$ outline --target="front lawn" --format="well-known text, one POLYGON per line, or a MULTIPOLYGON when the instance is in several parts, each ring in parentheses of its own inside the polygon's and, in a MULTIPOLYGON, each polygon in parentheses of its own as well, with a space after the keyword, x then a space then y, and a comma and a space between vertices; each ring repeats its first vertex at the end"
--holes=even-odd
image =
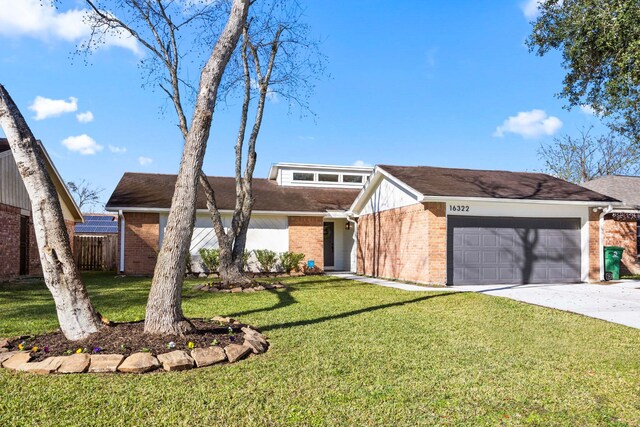
MULTIPOLYGON (((243 294, 207 293, 190 289, 198 281, 188 281, 184 295, 184 312, 193 318, 227 314, 257 326, 270 337, 271 349, 265 354, 234 364, 182 372, 139 375, 106 375, 42 376, 0 371, 0 425, 150 425, 229 426, 314 425, 492 425, 613 425, 640 425, 640 331, 586 317, 473 293, 429 292, 413 293, 330 277, 317 277, 286 279, 289 289, 243 294)), ((0 284, 0 337, 39 333, 57 328, 52 300, 43 285, 0 284)), ((85 274, 90 293, 98 311, 113 321, 142 320, 150 279, 117 279, 108 274, 85 274)))

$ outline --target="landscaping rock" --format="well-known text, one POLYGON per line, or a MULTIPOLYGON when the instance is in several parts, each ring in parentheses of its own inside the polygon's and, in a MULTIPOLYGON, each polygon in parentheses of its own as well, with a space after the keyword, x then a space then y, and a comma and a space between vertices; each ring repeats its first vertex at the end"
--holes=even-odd
POLYGON ((264 286, 260 285, 257 286, 253 289, 256 291, 261 291, 267 289, 264 286))
POLYGON ((158 360, 166 371, 177 371, 189 369, 193 368, 194 360, 184 351, 180 350, 176 350, 169 353, 161 354, 157 356, 158 360))
POLYGON ((267 349, 267 345, 255 337, 250 335, 245 335, 243 346, 249 347, 254 354, 259 354, 264 353, 267 349))
POLYGON ((239 287, 234 287, 236 288, 232 288, 231 291, 233 293, 239 293, 243 292, 243 288, 239 287))
POLYGON ((274 289, 274 285, 270 284, 265 284, 264 287, 269 290, 274 289))
POLYGON ((266 336, 251 328, 247 327, 244 327, 240 329, 245 335, 245 337, 248 336, 258 340, 264 344, 268 344, 267 338, 266 336))
POLYGON ((220 292, 230 293, 233 292, 229 289, 221 289, 220 292))
POLYGON ((20 353, 19 351, 9 351, 11 352, 0 353, 0 365, 1 367, 3 363, 6 359, 7 360, 13 356, 20 353))
POLYGON ((233 363, 247 355, 252 352, 252 349, 243 345, 231 344, 224 348, 224 350, 230 363, 233 363))
POLYGON ((5 348, 9 347, 9 340, 6 338, 0 338, 0 348, 5 348))
POLYGON ((256 290, 252 288, 247 288, 243 289, 243 292, 247 293, 251 293, 256 292, 256 290))
POLYGON ((272 286, 276 289, 280 289, 285 288, 285 286, 281 284, 275 284, 272 286))
POLYGON ((215 287, 211 286, 213 287, 210 287, 206 290, 209 292, 219 292, 219 289, 215 287))
POLYGON ((90 363, 89 367, 88 372, 93 373, 100 373, 115 372, 124 359, 124 356, 119 354, 113 354, 99 355, 95 354, 90 356, 90 363))
POLYGON ((126 358, 118 368, 118 371, 128 373, 143 373, 151 371, 156 369, 161 366, 157 358, 149 353, 139 352, 140 353, 135 353, 126 358))
POLYGON ((91 357, 87 354, 83 353, 79 353, 64 357, 63 361, 57 371, 59 373, 67 374, 76 373, 82 373, 86 372, 89 366, 91 361, 91 357))
POLYGON ((197 367, 203 367, 212 365, 226 360, 227 358, 225 351, 221 347, 213 346, 214 347, 202 348, 198 348, 191 351, 191 356, 194 360, 197 367))
POLYGON ((216 316, 211 319, 212 321, 216 321, 222 323, 234 323, 236 320, 232 318, 228 317, 218 316, 216 316))
POLYGON ((44 360, 39 362, 27 363, 23 364, 19 369, 30 373, 43 374, 49 374, 56 371, 60 367, 63 362, 63 357, 58 356, 56 357, 49 357, 44 360))
POLYGON ((203 272, 204 273, 199 273, 198 276, 200 278, 207 278, 208 276, 207 274, 203 272))
POLYGON ((9 352, 9 349, 7 348, 0 348, 0 353, 4 353, 9 352))
MULTIPOLYGON (((2 363, 2 367, 7 369, 18 370, 20 369, 22 365, 27 363, 31 358, 31 354, 27 352, 17 352, 7 359, 2 363)), ((7 354, 9 353, 4 353, 7 354)))

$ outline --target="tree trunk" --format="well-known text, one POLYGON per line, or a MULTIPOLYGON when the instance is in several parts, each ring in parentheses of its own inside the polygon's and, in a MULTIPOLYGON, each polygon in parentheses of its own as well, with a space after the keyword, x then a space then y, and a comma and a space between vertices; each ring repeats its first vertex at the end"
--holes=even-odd
POLYGON ((34 227, 45 283, 53 296, 61 330, 68 340, 80 340, 97 331, 102 325, 100 317, 92 305, 73 258, 64 219, 57 192, 45 165, 44 154, 19 110, 4 87, 0 84, 0 124, 8 140, 18 169, 30 198, 34 227))
POLYGON ((202 165, 210 130, 218 87, 227 64, 235 48, 247 18, 249 4, 249 0, 234 0, 228 21, 201 73, 200 84, 192 122, 186 139, 162 246, 158 256, 146 311, 145 332, 155 334, 185 334, 194 328, 183 316, 181 304, 181 295, 187 255, 191 241, 195 219, 197 186, 198 178, 202 165))

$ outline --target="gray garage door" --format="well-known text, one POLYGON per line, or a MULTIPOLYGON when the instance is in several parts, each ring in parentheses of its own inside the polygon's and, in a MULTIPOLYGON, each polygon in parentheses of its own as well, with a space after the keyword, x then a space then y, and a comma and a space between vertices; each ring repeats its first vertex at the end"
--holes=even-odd
POLYGON ((579 282, 581 278, 580 220, 576 218, 541 219, 537 218, 503 218, 448 216, 448 238, 447 257, 448 283, 455 285, 484 284, 544 283, 562 283, 579 282))

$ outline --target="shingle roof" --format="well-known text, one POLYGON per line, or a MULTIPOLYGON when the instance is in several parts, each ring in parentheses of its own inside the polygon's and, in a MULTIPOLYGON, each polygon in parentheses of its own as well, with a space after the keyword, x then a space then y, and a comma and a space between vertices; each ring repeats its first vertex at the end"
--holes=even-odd
POLYGON ((609 196, 621 200, 626 207, 640 207, 640 177, 636 176, 631 176, 612 175, 601 177, 581 184, 587 188, 609 196))
MULTIPOLYGON (((253 193, 255 198, 254 211, 324 212, 328 210, 347 210, 359 192, 357 189, 319 188, 281 186, 274 182, 266 179, 253 178, 253 193)), ((125 173, 107 203, 106 208, 150 208, 165 209, 170 208, 177 175, 134 173, 125 173)), ((224 210, 232 210, 235 206, 235 179, 231 177, 207 177, 214 190, 219 209, 224 210)), ((198 188, 197 209, 206 209, 204 193, 200 187, 198 188)))
POLYGON ((79 223, 75 225, 74 230, 76 234, 81 233, 118 233, 118 222, 117 217, 111 214, 84 214, 84 223, 79 223))
POLYGON ((409 186, 426 196, 473 197, 486 198, 573 201, 615 202, 615 199, 557 178, 541 173, 459 169, 419 166, 408 167, 400 166, 380 165, 381 168, 409 186))

